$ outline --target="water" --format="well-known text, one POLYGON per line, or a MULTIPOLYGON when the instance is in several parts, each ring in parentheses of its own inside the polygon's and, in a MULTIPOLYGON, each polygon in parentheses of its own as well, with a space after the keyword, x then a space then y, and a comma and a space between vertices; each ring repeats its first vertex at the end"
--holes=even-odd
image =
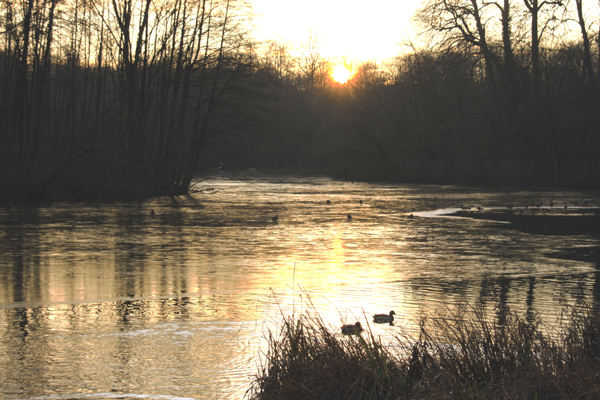
POLYGON ((395 329, 410 328, 421 311, 433 311, 486 299, 498 299, 520 313, 538 313, 549 323, 556 314, 558 295, 568 300, 600 298, 600 273, 593 263, 547 257, 563 249, 598 245, 598 237, 587 235, 532 235, 509 229, 506 224, 463 218, 436 217, 431 213, 417 214, 435 205, 452 209, 463 204, 489 206, 534 204, 538 201, 560 205, 586 200, 598 205, 599 195, 576 192, 507 192, 447 186, 409 185, 381 185, 334 181, 326 178, 220 177, 198 183, 203 193, 138 203, 106 205, 79 205, 59 204, 41 207, 15 207, 0 209, 0 397, 7 399, 76 399, 145 398, 242 399, 252 376, 258 372, 266 329, 275 329, 281 313, 305 310, 309 300, 335 331, 343 323, 364 319, 364 314, 396 312, 396 324, 373 327, 378 335, 392 335, 395 329))

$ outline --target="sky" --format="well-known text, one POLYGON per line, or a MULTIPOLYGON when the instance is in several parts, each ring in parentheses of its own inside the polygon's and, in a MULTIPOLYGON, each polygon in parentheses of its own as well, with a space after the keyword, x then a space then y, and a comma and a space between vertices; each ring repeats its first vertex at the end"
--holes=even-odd
POLYGON ((400 53, 401 48, 398 44, 410 33, 410 19, 414 12, 420 6, 421 0, 377 0, 373 1, 341 0, 306 0, 300 1, 278 0, 250 0, 254 11, 258 16, 256 22, 259 29, 258 36, 260 40, 277 39, 296 45, 307 41, 312 32, 319 40, 320 53, 327 57, 345 57, 350 60, 379 60, 396 56, 400 53))

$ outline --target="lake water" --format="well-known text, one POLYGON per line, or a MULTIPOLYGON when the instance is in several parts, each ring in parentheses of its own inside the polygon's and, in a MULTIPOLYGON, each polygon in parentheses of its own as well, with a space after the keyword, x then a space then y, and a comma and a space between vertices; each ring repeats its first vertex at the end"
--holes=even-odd
POLYGON ((598 245, 597 235, 532 235, 513 230, 506 224, 466 218, 444 217, 429 212, 436 203, 442 210, 463 205, 490 207, 554 202, 555 206, 585 201, 598 205, 598 193, 523 191, 516 192, 433 185, 391 185, 342 182, 318 177, 305 178, 222 175, 198 183, 205 192, 138 203, 83 205, 57 204, 48 206, 0 208, 0 397, 4 399, 81 399, 140 398, 163 399, 241 399, 259 368, 266 330, 275 328, 282 314, 305 311, 309 300, 335 331, 342 323, 363 320, 371 314, 396 310, 396 324, 372 327, 378 335, 391 335, 395 329, 410 328, 421 311, 430 312, 484 300, 499 300, 521 314, 536 313, 551 323, 558 309, 557 300, 600 299, 600 272, 596 264, 548 257, 563 249, 598 245))

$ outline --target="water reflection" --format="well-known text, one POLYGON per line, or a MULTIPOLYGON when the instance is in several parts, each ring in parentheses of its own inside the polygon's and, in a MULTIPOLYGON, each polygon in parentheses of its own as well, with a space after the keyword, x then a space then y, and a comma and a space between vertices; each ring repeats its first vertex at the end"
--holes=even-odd
POLYGON ((600 272, 594 263, 546 257, 552 251, 599 244, 593 235, 551 236, 526 234, 489 221, 449 218, 407 218, 407 214, 439 204, 443 207, 477 203, 487 207, 507 203, 566 202, 583 199, 597 204, 599 199, 581 192, 497 192, 452 187, 375 185, 332 181, 324 178, 239 180, 217 179, 204 182, 214 193, 115 205, 55 205, 44 207, 14 207, 0 210, 0 370, 7 371, 0 382, 1 397, 13 399, 55 395, 76 398, 89 394, 108 397, 128 394, 198 398, 242 398, 250 375, 257 371, 257 350, 266 326, 276 326, 280 314, 306 310, 310 301, 334 329, 377 313, 397 312, 395 324, 373 326, 375 333, 384 337, 405 326, 410 328, 421 311, 441 311, 474 302, 507 306, 533 319, 538 315, 552 322, 558 294, 572 301, 600 297, 600 272), (279 214, 277 224, 270 218, 279 214))

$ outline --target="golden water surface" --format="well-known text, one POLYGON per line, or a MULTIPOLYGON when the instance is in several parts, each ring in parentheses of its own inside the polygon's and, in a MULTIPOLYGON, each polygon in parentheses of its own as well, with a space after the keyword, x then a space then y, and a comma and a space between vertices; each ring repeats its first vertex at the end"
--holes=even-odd
POLYGON ((600 274, 595 264, 547 257, 560 249, 598 245, 598 237, 583 235, 562 236, 523 234, 504 224, 472 219, 428 216, 416 212, 470 205, 488 207, 514 205, 563 204, 585 201, 598 205, 598 196, 577 192, 506 192, 449 186, 368 184, 336 181, 326 178, 243 176, 221 176, 199 182, 201 193, 140 203, 60 205, 0 208, 0 397, 7 399, 82 399, 86 398, 241 399, 261 364, 260 352, 267 329, 275 329, 283 314, 305 310, 309 301, 334 331, 343 323, 369 318, 372 313, 396 312, 396 324, 372 327, 379 336, 393 335, 395 329, 411 328, 419 314, 489 299, 497 299, 521 313, 537 313, 550 322, 556 313, 558 295, 569 299, 600 298, 600 274))

